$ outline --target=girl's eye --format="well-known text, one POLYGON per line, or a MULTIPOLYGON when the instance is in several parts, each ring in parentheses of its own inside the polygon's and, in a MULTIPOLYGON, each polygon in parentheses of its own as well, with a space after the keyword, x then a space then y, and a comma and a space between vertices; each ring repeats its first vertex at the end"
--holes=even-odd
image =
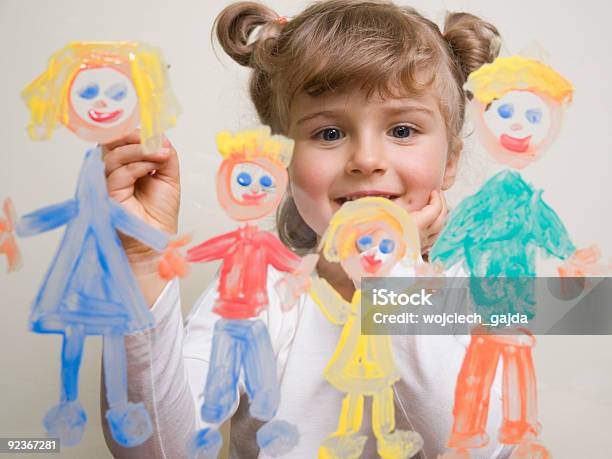
POLYGON ((241 172, 237 177, 236 179, 239 185, 244 186, 248 186, 252 183, 252 179, 251 175, 245 172, 241 172))
POLYGON ((357 246, 358 250, 362 252, 365 251, 371 247, 372 243, 373 240, 371 236, 367 235, 360 237, 357 241, 357 246))
POLYGON ((320 131, 316 134, 317 138, 321 139, 327 142, 331 142, 339 140, 345 136, 340 129, 334 128, 327 128, 320 131))
POLYGON ((512 104, 504 104, 500 106, 499 106, 497 110, 499 115, 503 118, 507 119, 512 117, 514 113, 514 105, 512 104))
POLYGON ((379 249, 381 253, 387 254, 392 253, 395 247, 395 243, 393 240, 389 239, 383 239, 379 244, 379 249))
POLYGON ((260 178, 259 182, 261 186, 266 188, 271 187, 273 182, 271 177, 267 175, 265 175, 260 178))
POLYGON ((533 108, 535 109, 530 109, 525 112, 525 116, 528 121, 533 124, 537 124, 540 123, 543 113, 542 115, 542 110, 538 108, 533 108))
POLYGON ((105 91, 105 95, 110 98, 116 101, 119 101, 126 97, 127 91, 127 86, 122 83, 116 83, 109 88, 105 91))
POLYGON ((414 135, 415 131, 415 129, 409 126, 404 125, 400 125, 393 128, 392 127, 391 134, 392 136, 398 138, 408 138, 414 135))
POLYGON ((82 98, 87 99, 92 99, 98 96, 99 92, 99 86, 95 83, 91 83, 86 86, 78 91, 78 95, 82 98))

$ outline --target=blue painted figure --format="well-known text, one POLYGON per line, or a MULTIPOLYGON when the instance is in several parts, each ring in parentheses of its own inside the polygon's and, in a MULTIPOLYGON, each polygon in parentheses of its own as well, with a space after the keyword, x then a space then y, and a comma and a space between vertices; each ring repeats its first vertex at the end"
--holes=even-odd
MULTIPOLYGON (((100 334, 103 338, 103 365, 108 407, 106 414, 113 438, 122 446, 131 447, 143 443, 152 433, 151 419, 143 404, 128 402, 124 335, 153 327, 154 321, 132 272, 117 232, 133 237, 158 251, 164 250, 170 241, 168 235, 146 224, 126 211, 108 196, 101 146, 86 152, 74 199, 46 207, 22 217, 16 227, 18 236, 29 236, 66 226, 64 236, 33 304, 30 319, 31 330, 38 333, 54 333, 63 335, 60 403, 48 412, 43 422, 48 434, 60 438, 62 446, 73 446, 81 440, 87 417, 78 399, 78 377, 85 336, 100 334)), ((169 126, 170 114, 175 108, 164 81, 165 65, 156 51, 136 43, 72 43, 50 58, 49 69, 25 89, 23 95, 33 115, 29 132, 33 138, 48 138, 59 120, 82 138, 102 143, 112 141, 124 135, 142 122, 143 144, 150 149, 160 145, 161 129, 169 126), (139 77, 138 92, 132 81, 139 77), (165 102, 170 103, 170 107, 159 106, 165 102)))

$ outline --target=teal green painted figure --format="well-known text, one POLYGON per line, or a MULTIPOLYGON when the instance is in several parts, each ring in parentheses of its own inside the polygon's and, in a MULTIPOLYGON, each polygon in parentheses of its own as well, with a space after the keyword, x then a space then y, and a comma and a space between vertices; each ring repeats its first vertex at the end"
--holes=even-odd
POLYGON ((471 292, 479 313, 487 316, 492 313, 499 314, 520 312, 532 318, 534 314, 534 287, 529 278, 536 275, 536 255, 539 248, 549 255, 564 259, 574 254, 575 248, 561 220, 542 198, 542 192, 526 183, 517 171, 505 170, 488 180, 477 193, 465 199, 452 214, 449 222, 431 251, 431 259, 440 261, 447 267, 463 261, 471 277, 471 292), (512 281, 497 282, 493 278, 518 278, 512 281))

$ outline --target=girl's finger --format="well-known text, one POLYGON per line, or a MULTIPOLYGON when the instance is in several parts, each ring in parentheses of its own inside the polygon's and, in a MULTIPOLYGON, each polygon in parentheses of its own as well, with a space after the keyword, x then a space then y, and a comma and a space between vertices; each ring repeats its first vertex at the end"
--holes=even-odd
POLYGON ((441 231, 444 227, 448 216, 448 210, 445 199, 442 193, 440 191, 440 204, 441 206, 440 211, 437 217, 432 224, 428 228, 431 234, 435 234, 437 238, 437 236, 441 231))
POLYGON ((115 148, 107 153, 108 154, 104 157, 105 169, 105 174, 107 177, 119 168, 131 163, 143 161, 150 162, 156 162, 160 163, 168 159, 170 154, 170 148, 165 148, 158 152, 151 154, 145 154, 141 145, 139 144, 132 144, 115 148))
POLYGON ((103 150, 108 151, 114 150, 115 148, 126 145, 135 144, 140 144, 140 129, 136 129, 125 136, 115 141, 102 145, 103 150))
POLYGON ((137 180, 145 176, 155 169, 158 165, 157 163, 149 161, 132 162, 117 169, 107 177, 107 186, 109 193, 127 188, 131 188, 137 180))

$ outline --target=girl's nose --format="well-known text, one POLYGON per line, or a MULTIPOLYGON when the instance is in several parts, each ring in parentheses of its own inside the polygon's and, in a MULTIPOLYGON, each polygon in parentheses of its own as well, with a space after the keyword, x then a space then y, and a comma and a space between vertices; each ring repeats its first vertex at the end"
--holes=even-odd
POLYGON ((99 99, 93 104, 94 109, 95 108, 98 109, 102 108, 106 108, 107 106, 106 102, 103 101, 105 100, 99 99))
POLYGON ((346 164, 345 170, 348 175, 361 175, 384 174, 388 167, 387 161, 385 153, 380 145, 373 143, 369 143, 367 144, 356 144, 354 148, 353 153, 346 164))
POLYGON ((524 127, 519 123, 514 123, 509 127, 514 131, 518 131, 522 129, 524 127))

